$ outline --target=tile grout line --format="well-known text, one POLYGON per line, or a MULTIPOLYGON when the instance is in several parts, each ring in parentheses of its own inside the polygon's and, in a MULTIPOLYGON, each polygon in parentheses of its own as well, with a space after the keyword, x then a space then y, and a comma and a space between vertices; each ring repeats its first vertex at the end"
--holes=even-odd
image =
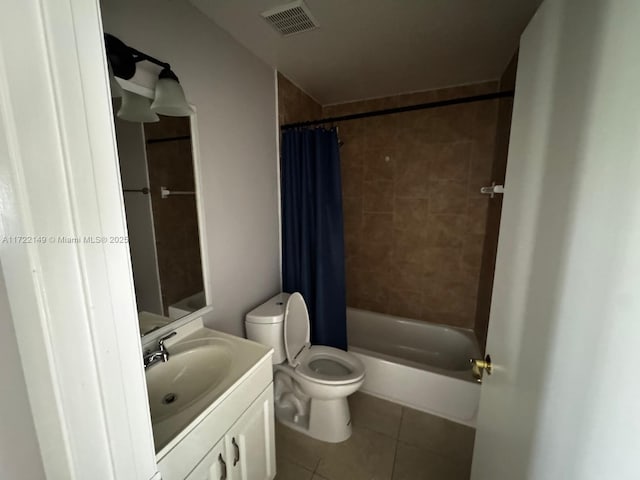
POLYGON ((312 473, 311 480, 316 475, 317 471, 322 460, 322 456, 317 462, 315 467, 312 473))
POLYGON ((395 448, 392 467, 391 476, 390 480, 393 480, 395 472, 395 468, 397 459, 398 448, 400 441, 400 432, 402 427, 402 423, 404 415, 405 408, 403 405, 401 408, 401 414, 397 434, 395 446, 395 448))

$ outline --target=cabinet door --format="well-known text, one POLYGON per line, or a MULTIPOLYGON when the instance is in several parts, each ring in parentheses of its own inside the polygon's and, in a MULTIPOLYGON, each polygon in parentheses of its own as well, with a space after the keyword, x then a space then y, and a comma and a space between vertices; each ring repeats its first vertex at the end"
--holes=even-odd
POLYGON ((272 480, 275 475, 275 447, 273 397, 273 388, 271 384, 252 404, 232 427, 225 437, 228 460, 228 466, 231 480, 272 480))
POLYGON ((221 439, 207 454, 190 474, 186 478, 186 480, 229 480, 230 466, 225 454, 225 440, 221 439))

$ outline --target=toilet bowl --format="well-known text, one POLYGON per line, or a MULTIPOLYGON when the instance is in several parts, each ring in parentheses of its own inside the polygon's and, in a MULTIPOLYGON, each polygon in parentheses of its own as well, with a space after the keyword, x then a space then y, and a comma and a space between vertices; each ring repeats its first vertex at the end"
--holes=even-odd
POLYGON ((274 348, 274 396, 276 418, 283 424, 319 440, 335 443, 348 439, 352 431, 347 397, 358 390, 364 381, 365 371, 362 362, 350 353, 335 348, 310 344, 308 311, 302 295, 296 292, 290 295, 285 293, 279 294, 247 314, 245 324, 248 338, 274 348))

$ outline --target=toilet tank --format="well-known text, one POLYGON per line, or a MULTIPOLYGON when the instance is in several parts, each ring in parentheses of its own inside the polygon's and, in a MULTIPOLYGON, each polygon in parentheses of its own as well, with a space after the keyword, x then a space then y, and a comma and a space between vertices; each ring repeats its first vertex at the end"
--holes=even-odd
POLYGON ((290 295, 287 293, 280 293, 247 313, 245 317, 245 325, 247 338, 254 341, 270 347, 274 349, 272 360, 274 364, 280 364, 286 360, 286 354, 284 346, 284 315, 286 303, 290 295))

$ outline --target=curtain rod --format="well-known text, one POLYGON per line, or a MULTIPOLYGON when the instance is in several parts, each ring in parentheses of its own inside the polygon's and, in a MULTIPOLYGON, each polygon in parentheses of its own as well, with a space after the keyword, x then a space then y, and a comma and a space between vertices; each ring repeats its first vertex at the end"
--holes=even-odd
POLYGON ((515 91, 511 90, 492 93, 431 102, 408 106, 392 108, 339 116, 323 118, 323 119, 285 124, 279 127, 284 130, 287 129, 317 125, 328 123, 352 120, 371 117, 393 114, 433 108, 490 100, 502 98, 513 97, 515 91))

